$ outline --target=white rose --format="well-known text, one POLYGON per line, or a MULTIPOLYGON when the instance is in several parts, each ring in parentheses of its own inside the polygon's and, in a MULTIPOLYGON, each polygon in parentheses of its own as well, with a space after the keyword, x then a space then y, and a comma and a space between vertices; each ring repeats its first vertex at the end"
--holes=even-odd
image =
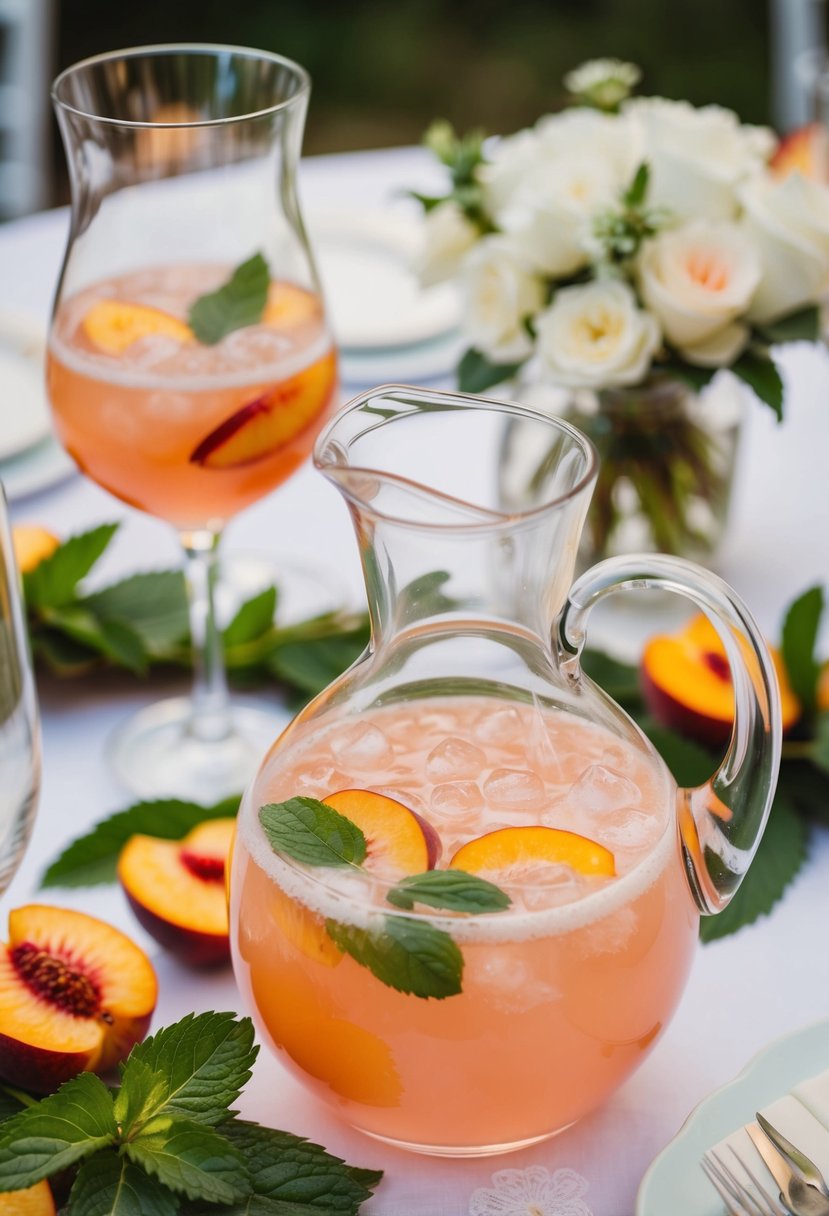
POLYGON ((536 318, 537 348, 542 365, 557 383, 575 387, 604 388, 638 383, 646 376, 653 356, 659 347, 661 338, 658 322, 652 315, 638 308, 634 293, 628 285, 616 280, 604 280, 561 289, 557 292, 550 307, 536 318))
POLYGON ((414 269, 422 286, 432 286, 452 278, 457 274, 463 257, 475 243, 480 235, 477 226, 470 221, 454 201, 448 200, 433 207, 424 217, 421 244, 414 261, 414 269))
POLYGON ((539 139, 541 158, 556 161, 583 153, 587 150, 607 163, 620 190, 628 186, 643 157, 643 139, 641 126, 626 116, 604 114, 582 106, 539 119, 535 129, 539 139))
POLYGON ((463 330, 474 346, 494 362, 509 362, 525 359, 532 351, 532 341, 524 324, 525 319, 541 309, 544 297, 544 285, 527 267, 505 239, 499 236, 491 236, 483 239, 467 258, 463 273, 464 295, 463 330))
POLYGON ((743 180, 763 167, 773 147, 773 137, 759 128, 741 125, 736 115, 728 109, 712 105, 696 108, 686 102, 653 97, 633 99, 624 105, 624 113, 641 126, 644 155, 651 169, 648 203, 665 207, 680 218, 703 217, 713 219, 732 219, 738 212, 737 190, 743 180))
POLYGON ((690 362, 704 366, 721 366, 731 364, 745 346, 749 335, 748 327, 742 320, 760 280, 761 271, 760 258, 754 244, 735 223, 698 220, 661 234, 645 244, 638 263, 642 299, 659 320, 666 338, 690 362))
POLYGON ((497 219, 503 210, 508 207, 517 189, 538 164, 541 158, 541 143, 535 130, 527 129, 510 136, 487 142, 486 148, 487 162, 477 169, 476 175, 483 188, 485 208, 490 215, 497 219))
POLYGON ((762 277, 751 304, 750 317, 759 322, 775 319, 816 301, 829 287, 829 187, 794 172, 781 180, 764 173, 746 183, 741 193, 744 210, 743 226, 758 249, 762 267, 762 277))

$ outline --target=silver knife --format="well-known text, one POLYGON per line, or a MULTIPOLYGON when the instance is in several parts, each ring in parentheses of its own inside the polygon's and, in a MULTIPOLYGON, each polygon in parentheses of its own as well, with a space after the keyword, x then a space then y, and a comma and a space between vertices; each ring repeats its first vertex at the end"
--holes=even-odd
POLYGON ((794 1170, 780 1152, 757 1124, 747 1124, 746 1130, 765 1164, 779 1188, 781 1201, 794 1216, 829 1216, 829 1199, 794 1170))

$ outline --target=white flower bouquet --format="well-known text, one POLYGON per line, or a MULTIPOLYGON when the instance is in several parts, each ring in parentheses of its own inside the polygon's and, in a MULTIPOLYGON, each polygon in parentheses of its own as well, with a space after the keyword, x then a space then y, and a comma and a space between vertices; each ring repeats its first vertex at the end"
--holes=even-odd
MULTIPOLYGON (((443 196, 419 197, 426 211, 419 271, 424 284, 457 277, 462 285, 464 331, 471 345, 457 368, 460 389, 478 393, 520 374, 524 382, 591 394, 604 422, 605 535, 595 538, 600 553, 619 519, 613 500, 622 469, 629 468, 631 422, 637 394, 680 382, 699 392, 720 369, 728 369, 782 417, 783 385, 770 353, 774 343, 818 337, 820 297, 829 289, 829 188, 795 173, 779 178, 770 167, 777 142, 770 130, 742 124, 731 110, 629 94, 640 73, 633 65, 607 59, 586 64, 565 79, 575 104, 514 135, 486 143, 479 132, 459 139, 446 122, 432 125, 425 141, 448 169, 452 185, 443 196), (617 435, 602 405, 625 398, 623 435, 617 435)), ((654 545, 681 552, 694 526, 688 488, 695 478, 709 495, 715 479, 703 437, 680 431, 695 424, 686 418, 673 435, 673 450, 689 454, 690 464, 666 477, 663 428, 658 427, 650 464, 637 437, 636 493, 651 522, 668 523, 654 545)))

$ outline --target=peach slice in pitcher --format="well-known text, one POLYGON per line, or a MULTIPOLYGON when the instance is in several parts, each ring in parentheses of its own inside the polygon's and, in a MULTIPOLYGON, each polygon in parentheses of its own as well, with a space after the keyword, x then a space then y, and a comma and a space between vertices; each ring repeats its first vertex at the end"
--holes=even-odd
POLYGON ((498 829, 483 835, 469 842, 456 851, 449 864, 449 869, 459 869, 471 873, 492 873, 504 877, 514 871, 545 862, 568 866, 578 873, 590 876, 611 877, 615 875, 614 854, 594 840, 569 831, 543 826, 524 826, 498 829))
POLYGON ((90 308, 84 317, 82 323, 83 332, 90 342, 99 349, 113 355, 119 355, 139 339, 150 336, 168 337, 182 344, 193 342, 193 333, 186 323, 166 312, 149 306, 129 303, 113 300, 101 300, 90 308))
POLYGON ((336 359, 332 352, 299 373, 283 381, 273 389, 242 406, 206 435, 196 446, 189 457, 190 463, 213 469, 237 468, 271 455, 301 434, 327 407, 331 399, 336 377, 336 359))
POLYGON ((230 817, 202 822, 181 840, 169 840, 143 835, 134 835, 122 850, 118 864, 118 876, 130 904, 139 922, 150 935, 182 961, 192 966, 212 966, 226 962, 229 957, 228 918, 225 879, 227 860, 235 832, 235 820, 230 817))
MULTIPOLYGON (((725 648, 716 630, 705 615, 695 615, 687 625, 676 634, 653 636, 645 647, 640 664, 640 674, 643 696, 653 717, 662 724, 712 747, 723 745, 729 739, 734 717, 734 691, 725 648)), ((784 733, 792 727, 800 715, 800 705, 791 688, 780 653, 772 648, 771 653, 778 679, 784 733)))
POLYGON ((43 905, 28 905, 9 913, 9 944, 0 948, 0 1079, 34 1092, 48 1092, 83 1070, 106 1071, 127 1056, 132 1046, 144 1038, 157 1000, 157 981, 152 965, 141 949, 122 933, 106 923, 80 912, 43 905))
POLYGON ((331 794, 323 799, 324 803, 340 813, 361 829, 366 839, 367 851, 364 868, 389 880, 423 872, 434 867, 439 859, 441 848, 440 838, 436 830, 421 816, 398 801, 386 795, 363 789, 348 789, 331 794))

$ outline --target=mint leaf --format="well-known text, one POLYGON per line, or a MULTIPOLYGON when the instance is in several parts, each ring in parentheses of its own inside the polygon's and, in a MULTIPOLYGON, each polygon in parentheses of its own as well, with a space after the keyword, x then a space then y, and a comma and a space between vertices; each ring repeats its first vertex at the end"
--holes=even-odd
POLYGON ((223 632, 224 645, 228 648, 250 642, 268 631, 273 625, 277 599, 276 587, 271 586, 243 604, 223 632))
POLYGON ((777 367, 769 356, 746 350, 730 368, 733 373, 747 384, 754 392, 756 396, 773 410, 779 422, 783 418, 783 384, 777 367))
POLYGON ((780 344, 797 341, 817 341, 820 333, 820 308, 816 305, 811 305, 774 321, 755 326, 755 331, 767 344, 780 344))
POLYGON ((510 897, 496 885, 475 875, 459 870, 431 870, 420 874, 406 877, 386 894, 387 901, 398 907, 410 911, 416 902, 436 908, 462 912, 477 913, 496 912, 506 909, 511 903, 510 897))
POLYGON ((362 624, 327 637, 279 642, 266 661, 266 666, 277 679, 304 694, 312 696, 321 691, 351 665, 365 649, 369 636, 368 624, 362 624))
POLYGON ((69 1198, 68 1216, 175 1216, 179 1209, 179 1203, 175 1195, 133 1163, 114 1152, 103 1151, 83 1162, 74 1181, 69 1198))
POLYGON ((329 920, 325 923, 328 934, 338 947, 367 969, 384 984, 401 992, 424 998, 442 999, 462 992, 463 957, 460 950, 448 933, 420 920, 389 915, 384 918, 383 928, 370 930, 329 920))
POLYGON ((159 1115, 123 1144, 123 1152, 130 1160, 167 1187, 192 1199, 227 1204, 250 1193, 242 1154, 223 1136, 213 1128, 176 1114, 159 1115))
POLYGON ((69 538, 23 578, 25 599, 28 608, 40 608, 64 605, 73 599, 77 585, 89 572, 106 549, 118 528, 118 524, 106 524, 69 538))
POLYGON ((0 1085, 0 1124, 18 1113, 28 1105, 15 1091, 1 1084, 0 1085))
MULTIPOLYGON (((811 757, 815 766, 824 773, 829 773, 829 709, 817 715, 815 723, 814 746, 811 757)), ((825 804, 822 805, 825 813, 825 804)))
MULTIPOLYGON (((164 1108, 169 1092, 169 1084, 166 1076, 156 1070, 147 1062, 134 1055, 130 1055, 127 1082, 122 1084, 114 1098, 114 1114, 123 1137, 129 1136, 135 1126, 147 1120, 164 1108)), ((122 1081, 127 1070, 127 1063, 119 1065, 122 1081)))
POLYGON ((367 849, 365 837, 360 828, 334 809, 317 800, 307 797, 295 797, 284 802, 262 806, 259 811, 259 819, 269 843, 274 850, 306 865, 332 867, 352 864, 359 866, 365 858, 367 849))
POLYGON ((74 641, 96 651, 109 660, 138 674, 146 672, 147 658, 141 638, 127 622, 116 620, 100 620, 84 606, 82 600, 62 606, 43 610, 44 621, 51 627, 58 629, 74 641))
POLYGON ((649 719, 643 719, 640 723, 644 731, 664 760, 679 786, 692 788, 706 783, 711 777, 716 765, 716 759, 714 755, 698 744, 654 723, 649 719))
POLYGON ((164 658, 175 648, 186 644, 189 634, 189 616, 185 581, 181 570, 139 573, 84 597, 79 603, 99 620, 108 622, 117 621, 127 624, 140 638, 147 653, 154 657, 164 658))
POLYGON ((260 322, 266 305, 270 281, 268 265, 261 253, 257 253, 252 257, 239 265, 224 284, 216 291, 203 295, 194 302, 189 311, 188 321, 198 341, 206 345, 214 345, 231 332, 260 322))
POLYGON ((316 1144, 287 1132, 267 1128, 237 1119, 223 1128, 222 1133, 243 1153, 252 1192, 257 1196, 296 1205, 305 1213, 320 1212, 352 1216, 369 1197, 382 1178, 382 1172, 356 1169, 316 1144))
POLYGON ((623 663, 600 651, 594 650, 585 650, 581 657, 581 665, 583 673, 596 683, 605 693, 622 706, 641 711, 642 707, 638 667, 623 663))
POLYGON ((475 348, 470 348, 465 353, 457 365, 457 377, 458 387, 461 392, 474 394, 483 392, 514 377, 523 365, 523 361, 498 364, 492 362, 483 354, 475 348))
POLYGON ((815 650, 819 628, 824 606, 824 595, 821 585, 816 585, 799 596, 788 608, 782 630, 782 651, 784 663, 792 688, 807 715, 814 709, 821 666, 815 654, 815 650))
POLYGON ((92 1073, 83 1073, 61 1085, 56 1093, 21 1111, 0 1125, 0 1191, 25 1189, 117 1141, 118 1130, 114 1116, 112 1095, 102 1081, 92 1073))
POLYGON ((703 917, 700 924, 700 938, 705 943, 727 936, 771 911, 806 860, 808 845, 808 828, 784 792, 778 788, 764 834, 754 859, 738 890, 725 910, 714 916, 703 917))
POLYGON ((133 835, 141 834, 174 840, 180 839, 199 824, 209 819, 234 817, 238 809, 239 797, 231 797, 209 806, 173 799, 139 802, 103 820, 88 833, 73 841, 46 870, 41 880, 41 887, 75 887, 115 882, 117 875, 117 861, 122 848, 133 835))
POLYGON ((180 1116, 201 1125, 217 1124, 229 1118, 232 1113, 228 1108, 235 1102, 249 1077, 258 1049, 253 1043, 253 1027, 250 1018, 237 1019, 233 1013, 208 1012, 198 1015, 191 1014, 136 1045, 122 1068, 122 1089, 131 1089, 133 1075, 145 1096, 140 1109, 131 1100, 122 1105, 119 1097, 119 1110, 129 1113, 133 1127, 162 1116, 180 1116), (151 1084, 149 1073, 154 1075, 158 1085, 151 1084))

